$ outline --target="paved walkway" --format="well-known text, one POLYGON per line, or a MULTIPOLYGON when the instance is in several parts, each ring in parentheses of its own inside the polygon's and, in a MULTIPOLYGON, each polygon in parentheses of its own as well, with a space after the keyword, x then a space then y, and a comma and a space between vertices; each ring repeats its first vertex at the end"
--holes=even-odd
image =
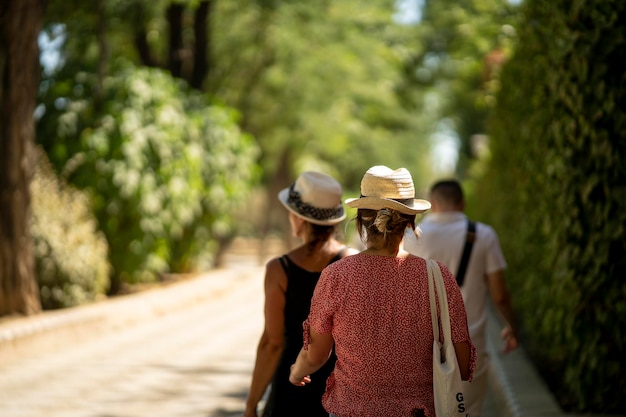
POLYGON ((124 297, 119 301, 104 303, 93 309, 78 309, 52 320, 42 317, 21 321, 31 336, 15 339, 7 346, 7 327, 15 330, 21 326, 0 326, 0 333, 6 337, 0 347, 3 358, 0 362, 0 417, 233 417, 241 415, 253 364, 256 344, 262 328, 262 268, 254 267, 212 273, 167 288, 124 297))

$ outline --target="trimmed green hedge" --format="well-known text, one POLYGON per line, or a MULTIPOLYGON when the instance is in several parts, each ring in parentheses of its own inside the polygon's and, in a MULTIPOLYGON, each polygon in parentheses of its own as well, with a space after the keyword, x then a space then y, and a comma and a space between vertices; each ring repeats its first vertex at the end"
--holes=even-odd
POLYGON ((516 309, 524 328, 523 341, 565 410, 622 413, 625 391, 626 313, 626 138, 626 2, 619 0, 542 1, 530 0, 524 6, 524 19, 519 29, 519 44, 514 56, 503 68, 497 109, 492 119, 490 131, 492 156, 486 171, 476 186, 476 205, 482 216, 490 219, 499 232, 509 263, 509 275, 516 309))

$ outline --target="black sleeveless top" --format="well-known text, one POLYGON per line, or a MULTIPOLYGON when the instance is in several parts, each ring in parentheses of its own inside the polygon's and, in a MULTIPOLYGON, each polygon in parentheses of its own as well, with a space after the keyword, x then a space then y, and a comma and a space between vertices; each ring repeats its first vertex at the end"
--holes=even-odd
MULTIPOLYGON (((328 413, 322 406, 321 399, 326 387, 326 380, 334 368, 336 358, 334 351, 326 364, 311 376, 312 382, 303 387, 294 386, 289 381, 290 367, 295 361, 303 345, 303 323, 308 316, 310 308, 312 295, 321 273, 308 271, 293 263, 287 255, 283 255, 279 260, 287 276, 286 302, 284 312, 285 320, 284 347, 272 382, 269 396, 262 417, 328 417, 328 413)), ((331 260, 329 264, 343 257, 344 248, 331 260)))

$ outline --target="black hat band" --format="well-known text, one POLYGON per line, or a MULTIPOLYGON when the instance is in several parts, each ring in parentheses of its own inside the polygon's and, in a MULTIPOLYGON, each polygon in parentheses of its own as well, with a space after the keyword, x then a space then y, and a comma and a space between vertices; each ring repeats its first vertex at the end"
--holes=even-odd
POLYGON ((336 219, 343 215, 343 208, 341 204, 334 208, 317 208, 303 201, 302 200, 299 192, 294 189, 294 184, 292 184, 289 190, 289 194, 286 202, 300 214, 307 217, 320 221, 336 219))

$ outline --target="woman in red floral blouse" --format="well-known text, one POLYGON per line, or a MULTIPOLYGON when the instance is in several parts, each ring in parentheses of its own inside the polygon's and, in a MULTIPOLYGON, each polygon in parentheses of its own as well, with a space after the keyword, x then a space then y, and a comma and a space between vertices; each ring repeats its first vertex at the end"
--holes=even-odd
MULTIPOLYGON (((430 209, 429 201, 415 199, 413 182, 409 172, 403 168, 396 170, 377 165, 367 171, 361 183, 361 197, 346 200, 347 205, 358 209, 356 223, 359 233, 366 244, 366 251, 337 261, 324 269, 313 296, 310 313, 304 324, 304 346, 291 370, 290 383, 302 387, 311 381, 310 375, 326 362, 334 346, 337 359, 334 371, 329 378, 323 400, 324 407, 332 416, 349 417, 391 417, 424 415, 434 417, 432 353, 433 339, 426 261, 404 251, 401 246, 406 227, 414 228, 416 215, 430 209)), ((475 364, 476 354, 469 336, 465 310, 460 291, 453 276, 443 264, 439 264, 447 291, 453 339, 462 379, 470 381, 475 364)))

